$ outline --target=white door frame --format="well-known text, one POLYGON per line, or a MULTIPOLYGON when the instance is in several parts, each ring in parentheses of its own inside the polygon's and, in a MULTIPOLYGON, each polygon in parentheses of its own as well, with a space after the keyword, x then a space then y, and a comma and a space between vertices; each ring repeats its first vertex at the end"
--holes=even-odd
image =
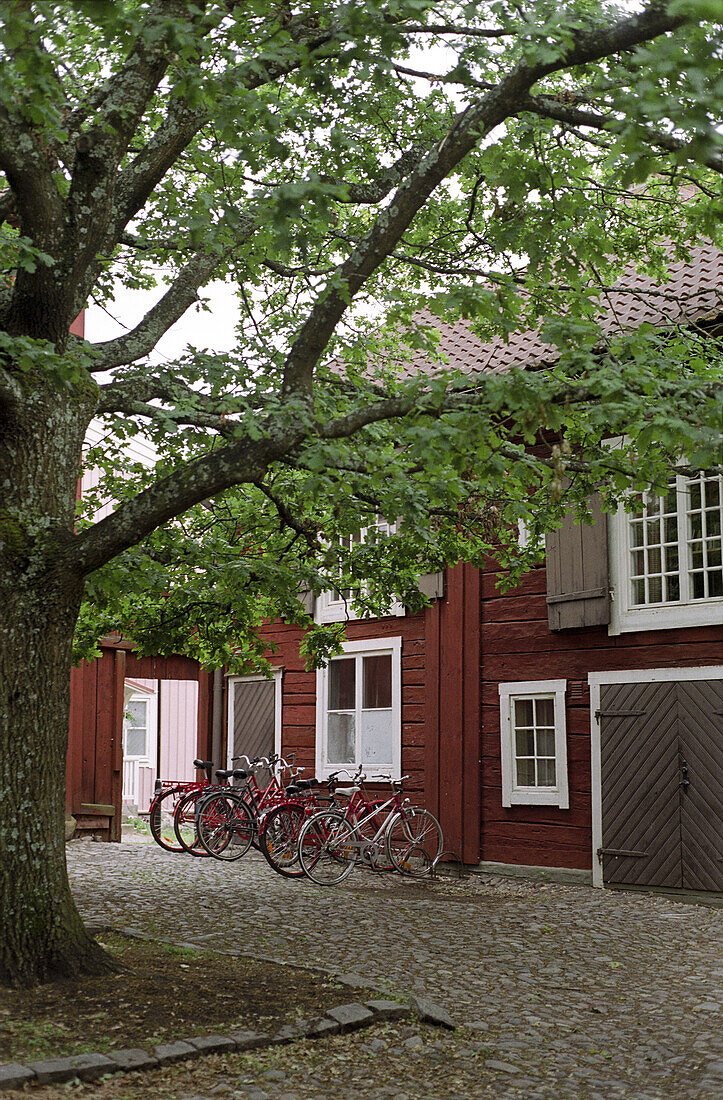
POLYGON ((602 861, 596 855, 602 845, 601 739, 599 718, 595 716, 600 708, 600 690, 602 685, 659 682, 707 680, 723 680, 723 665, 710 666, 678 667, 589 673, 588 678, 590 689, 591 736, 591 785, 592 807, 592 872, 593 886, 600 887, 604 886, 602 861))
POLYGON ((130 757, 125 754, 125 716, 123 722, 123 780, 122 799, 130 800, 138 798, 138 772, 140 767, 150 767, 155 774, 157 770, 157 742, 158 702, 157 683, 152 689, 127 678, 124 682, 124 714, 126 704, 135 698, 147 701, 146 752, 145 757, 130 757), (133 791, 128 793, 126 779, 131 779, 133 791))
MULTIPOLYGON (((261 674, 244 676, 228 675, 227 683, 227 769, 232 769, 234 765, 231 759, 233 752, 233 721, 234 685, 238 683, 259 682, 269 682, 269 678, 261 674)), ((271 669, 271 679, 275 685, 274 752, 280 755, 281 751, 282 695, 283 668, 271 669)))

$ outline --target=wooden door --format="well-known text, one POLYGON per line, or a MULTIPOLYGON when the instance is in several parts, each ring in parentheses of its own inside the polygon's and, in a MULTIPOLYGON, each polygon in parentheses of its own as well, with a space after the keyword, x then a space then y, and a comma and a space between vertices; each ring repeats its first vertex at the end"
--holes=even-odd
POLYGON ((230 733, 229 742, 232 747, 232 756, 246 755, 250 758, 259 757, 269 757, 274 751, 275 745, 276 683, 272 680, 231 680, 230 733))
POLYGON ((690 890, 723 891, 723 681, 686 681, 678 685, 681 777, 681 826, 683 885, 690 890))
POLYGON ((723 811, 720 794, 723 768, 721 721, 723 714, 723 681, 668 681, 664 682, 602 685, 600 698, 603 880, 610 883, 651 885, 723 891, 723 811))

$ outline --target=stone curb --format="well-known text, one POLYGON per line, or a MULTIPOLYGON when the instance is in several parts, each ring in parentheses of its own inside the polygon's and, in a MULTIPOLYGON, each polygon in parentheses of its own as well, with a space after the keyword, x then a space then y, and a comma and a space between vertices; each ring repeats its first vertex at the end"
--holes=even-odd
POLYGON ((409 1016, 413 1010, 398 1002, 379 999, 361 1003, 354 1002, 333 1007, 325 1016, 300 1026, 285 1025, 274 1035, 245 1031, 224 1035, 213 1035, 193 1037, 155 1046, 151 1054, 140 1048, 110 1051, 105 1054, 87 1054, 30 1062, 26 1064, 12 1063, 0 1066, 0 1089, 19 1088, 28 1083, 43 1084, 64 1083, 74 1079, 91 1080, 107 1074, 143 1070, 201 1057, 206 1054, 239 1052, 270 1047, 304 1038, 320 1038, 326 1035, 364 1028, 376 1022, 409 1016))
MULTIPOLYGON (((0 1064, 0 1091, 29 1084, 65 1083, 74 1079, 92 1080, 108 1074, 144 1070, 200 1057, 204 1054, 242 1052, 289 1043, 302 1038, 314 1039, 367 1027, 376 1022, 399 1019, 414 1015, 422 1022, 453 1029, 455 1025, 444 1008, 422 998, 410 996, 407 1004, 381 998, 335 1006, 322 1017, 299 1025, 283 1025, 274 1036, 247 1030, 224 1035, 197 1036, 157 1045, 151 1054, 140 1048, 121 1049, 102 1054, 88 1054, 24 1063, 0 1064)), ((371 989, 362 976, 356 973, 334 971, 317 965, 283 961, 253 952, 255 960, 291 966, 321 974, 349 987, 371 989)), ((136 929, 94 925, 89 927, 94 933, 113 932, 132 938, 186 947, 196 951, 213 950, 215 954, 242 955, 240 950, 223 951, 196 943, 179 944, 176 940, 152 935, 136 929)))

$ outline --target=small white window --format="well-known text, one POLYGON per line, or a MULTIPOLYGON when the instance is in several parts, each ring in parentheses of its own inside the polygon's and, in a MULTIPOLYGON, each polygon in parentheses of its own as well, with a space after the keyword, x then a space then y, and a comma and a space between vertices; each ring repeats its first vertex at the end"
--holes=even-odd
POLYGON ((330 660, 327 666, 317 672, 317 774, 327 775, 341 768, 353 771, 359 763, 368 774, 383 773, 398 777, 401 773, 401 638, 391 638, 377 644, 373 640, 345 643, 343 655, 330 660))
POLYGON ((133 690, 126 685, 124 705, 123 742, 123 751, 125 759, 149 760, 151 755, 151 737, 156 735, 152 727, 152 712, 154 708, 155 698, 153 694, 144 690, 133 690))
POLYGON ((499 683, 500 707, 502 784, 502 804, 507 807, 518 805, 553 805, 565 809, 569 808, 565 713, 566 680, 499 683))
MULTIPOLYGON (((330 590, 322 592, 316 604, 316 621, 322 623, 348 621, 360 618, 353 606, 355 592, 350 587, 339 590, 330 590)), ((347 550, 351 550, 354 544, 375 542, 394 534, 396 530, 396 524, 388 522, 378 515, 375 522, 361 529, 356 534, 345 537, 339 544, 347 550)), ((397 601, 393 601, 387 615, 400 617, 405 615, 404 605, 397 601)))

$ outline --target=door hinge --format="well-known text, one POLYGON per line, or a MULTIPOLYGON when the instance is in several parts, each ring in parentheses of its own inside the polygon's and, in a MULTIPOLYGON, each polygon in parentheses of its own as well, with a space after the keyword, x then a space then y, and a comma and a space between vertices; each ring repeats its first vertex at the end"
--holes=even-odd
POLYGON ((648 711, 604 711, 600 709, 595 711, 595 718, 599 720, 602 717, 630 717, 645 716, 648 711))
POLYGON ((601 860, 604 855, 626 858, 647 858, 649 853, 632 850, 616 849, 598 848, 597 853, 598 859, 601 860))

